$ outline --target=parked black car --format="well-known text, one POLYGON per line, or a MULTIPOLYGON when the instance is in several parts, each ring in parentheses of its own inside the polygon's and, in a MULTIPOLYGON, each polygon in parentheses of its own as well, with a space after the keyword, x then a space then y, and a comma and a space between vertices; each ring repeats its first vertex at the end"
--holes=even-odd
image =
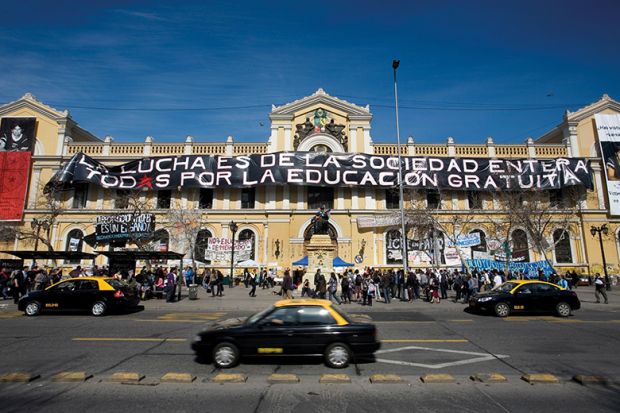
POLYGON ((536 312, 555 313, 562 317, 568 317, 572 311, 580 309, 580 302, 576 293, 562 288, 555 284, 539 281, 518 280, 506 282, 489 291, 471 297, 469 301, 469 308, 473 310, 492 311, 499 317, 505 317, 514 312, 525 312, 532 313, 536 312))
POLYGON ((333 368, 345 368, 353 357, 372 354, 381 347, 376 336, 376 327, 366 321, 354 320, 335 307, 327 300, 298 299, 279 301, 272 306, 246 319, 238 318, 215 323, 199 333, 194 339, 191 347, 199 356, 211 358, 216 367, 227 368, 237 365, 241 357, 264 356, 323 356, 327 365, 333 368))

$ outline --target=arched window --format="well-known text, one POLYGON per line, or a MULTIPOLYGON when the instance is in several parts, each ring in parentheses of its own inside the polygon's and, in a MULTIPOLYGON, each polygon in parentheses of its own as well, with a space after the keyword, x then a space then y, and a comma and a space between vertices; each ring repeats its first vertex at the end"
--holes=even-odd
POLYGON ((476 229, 469 233, 472 234, 478 233, 480 237, 480 244, 475 246, 471 246, 471 259, 484 258, 488 258, 488 249, 486 241, 486 237, 485 233, 481 230, 476 229))
MULTIPOLYGON (((245 229, 240 232, 238 236, 238 240, 251 240, 251 250, 249 259, 255 260, 255 237, 253 231, 252 231, 248 229, 245 229)), ((235 247, 235 251, 237 250, 235 247)))
POLYGON ((158 229, 154 234, 154 242, 156 251, 165 252, 169 251, 169 247, 170 237, 168 231, 164 229, 158 229))
POLYGON ((201 229, 197 234, 194 247, 194 259, 205 262, 209 264, 211 263, 211 260, 205 260, 205 252, 208 245, 208 239, 213 236, 209 230, 205 229, 201 229))
POLYGON ((386 235, 385 248, 386 260, 386 264, 402 264, 402 248, 401 246, 402 242, 401 235, 400 231, 396 230, 389 230, 386 235))
POLYGON ((568 232, 564 229, 556 229, 553 233, 553 239, 555 247, 555 257, 557 263, 573 263, 570 241, 570 236, 568 232))
MULTIPOLYGON (((83 238, 84 236, 82 231, 78 229, 73 229, 68 233, 67 237, 65 250, 69 252, 82 252, 83 244, 83 238)), ((79 264, 81 260, 79 259, 72 259, 67 261, 70 264, 79 264)))
POLYGON ((512 232, 512 259, 516 261, 523 262, 529 262, 530 260, 528 240, 526 232, 520 229, 518 229, 512 232))

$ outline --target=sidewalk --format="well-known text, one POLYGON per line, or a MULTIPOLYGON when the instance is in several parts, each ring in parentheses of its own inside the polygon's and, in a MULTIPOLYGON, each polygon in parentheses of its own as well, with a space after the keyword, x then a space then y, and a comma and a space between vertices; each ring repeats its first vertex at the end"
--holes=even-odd
MULTIPOLYGON (((187 288, 183 286, 182 295, 182 300, 174 303, 167 303, 161 299, 152 299, 141 302, 147 312, 149 309, 158 310, 167 310, 195 312, 206 311, 260 311, 283 297, 272 293, 272 289, 256 289, 256 297, 249 297, 248 293, 251 289, 242 284, 231 288, 226 286, 223 293, 224 297, 212 297, 211 294, 207 294, 204 288, 199 287, 198 300, 189 300, 187 296, 187 288)), ((348 312, 377 312, 402 311, 423 312, 431 314, 450 312, 454 317, 469 316, 463 311, 468 305, 453 302, 454 293, 449 289, 448 294, 450 298, 442 301, 438 304, 432 304, 421 300, 417 300, 411 303, 393 299, 390 304, 385 304, 381 299, 378 303, 373 299, 373 307, 363 306, 358 303, 342 304, 342 308, 348 312)), ((620 311, 620 287, 608 292, 609 304, 595 304, 594 287, 580 287, 576 290, 582 305, 582 309, 574 313, 578 316, 584 311, 609 311, 616 312, 620 311)), ((300 293, 298 289, 293 293, 293 298, 300 298, 300 293)))

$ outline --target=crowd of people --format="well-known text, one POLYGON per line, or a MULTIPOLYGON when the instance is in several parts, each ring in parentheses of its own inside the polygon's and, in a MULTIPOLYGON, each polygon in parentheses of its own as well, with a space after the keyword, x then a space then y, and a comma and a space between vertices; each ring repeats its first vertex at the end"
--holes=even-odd
MULTIPOLYGON (((393 300, 412 302, 420 300, 435 304, 448 299, 448 291, 452 293, 452 301, 466 303, 472 295, 491 289, 507 281, 517 279, 536 279, 553 283, 567 289, 577 288, 580 277, 574 272, 568 272, 564 275, 555 274, 547 275, 542 271, 535 275, 497 270, 474 269, 469 273, 455 269, 415 269, 407 273, 402 269, 390 269, 384 270, 367 267, 363 270, 351 269, 337 275, 334 271, 327 275, 318 270, 311 279, 304 279, 305 271, 301 268, 295 270, 285 269, 283 277, 278 279, 275 269, 244 270, 242 276, 237 278, 236 282, 248 288, 250 297, 256 297, 256 288, 271 289, 273 293, 289 299, 295 296, 328 299, 338 304, 349 304, 354 302, 369 306, 378 301, 388 304, 393 300)), ((65 278, 73 278, 87 276, 110 276, 133 285, 139 291, 141 299, 163 298, 172 303, 180 286, 200 285, 212 296, 223 296, 225 277, 219 269, 203 268, 197 271, 188 266, 181 270, 177 267, 144 267, 135 274, 131 271, 120 271, 110 274, 109 268, 94 266, 87 271, 79 265, 63 275, 62 269, 34 266, 9 271, 3 267, 0 272, 0 295, 5 299, 12 297, 15 303, 28 292, 42 289, 65 278)), ((598 273, 594 280, 596 302, 608 302, 603 280, 598 273)))

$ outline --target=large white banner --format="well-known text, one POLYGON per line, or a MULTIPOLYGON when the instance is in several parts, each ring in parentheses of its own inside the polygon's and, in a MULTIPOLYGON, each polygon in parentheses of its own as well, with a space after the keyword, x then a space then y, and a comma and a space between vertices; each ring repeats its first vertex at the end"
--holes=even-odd
MULTIPOLYGON (((232 243, 231 239, 225 238, 220 238, 210 237, 207 246, 205 253, 205 259, 213 261, 222 261, 231 262, 232 243)), ((252 240, 236 240, 234 243, 235 261, 243 261, 251 259, 252 245, 252 240)))
POLYGON ((620 215, 620 115, 610 115, 596 114, 595 119, 601 151, 606 179, 609 203, 610 215, 620 215))

